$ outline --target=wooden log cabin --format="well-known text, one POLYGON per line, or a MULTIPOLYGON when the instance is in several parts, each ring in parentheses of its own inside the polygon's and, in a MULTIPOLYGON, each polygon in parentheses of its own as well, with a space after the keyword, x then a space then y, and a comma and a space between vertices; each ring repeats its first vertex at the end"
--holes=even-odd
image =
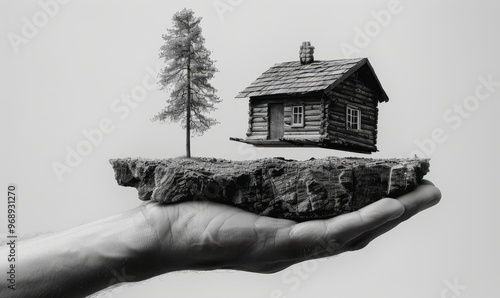
POLYGON ((246 138, 230 138, 231 140, 259 146, 314 146, 363 153, 377 152, 378 103, 387 102, 388 98, 367 58, 348 59, 324 61, 314 61, 314 48, 306 41, 300 48, 300 60, 276 64, 264 73, 248 87, 238 94, 237 98, 249 98, 249 117, 246 138))

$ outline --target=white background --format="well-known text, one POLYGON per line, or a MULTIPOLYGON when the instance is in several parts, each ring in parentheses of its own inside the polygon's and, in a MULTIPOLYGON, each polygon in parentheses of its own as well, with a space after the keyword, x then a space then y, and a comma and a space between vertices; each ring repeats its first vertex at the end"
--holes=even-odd
MULTIPOLYGON (((491 297, 498 295, 497 283, 500 279, 498 195, 500 87, 495 86, 486 100, 471 99, 481 84, 480 77, 500 82, 499 2, 490 1, 401 1, 389 10, 392 1, 263 1, 238 0, 202 1, 75 1, 51 7, 54 13, 49 17, 37 1, 2 1, 0 5, 1 178, 2 188, 11 181, 19 186, 19 235, 56 232, 133 208, 139 204, 135 189, 117 186, 108 159, 119 157, 171 158, 183 155, 185 147, 184 132, 178 124, 164 125, 149 121, 161 109, 168 94, 152 87, 140 94, 140 86, 153 84, 156 78, 147 71, 159 65, 158 50, 163 42, 161 36, 171 24, 172 15, 186 6, 202 17, 203 35, 220 71, 212 81, 223 101, 213 115, 222 123, 192 141, 192 155, 218 157, 238 160, 278 156, 297 159, 360 155, 324 149, 256 149, 227 140, 230 136, 245 137, 248 100, 233 98, 274 63, 297 60, 300 43, 308 40, 316 47, 315 58, 321 60, 368 56, 391 101, 380 105, 378 144, 379 152, 372 157, 406 157, 416 150, 431 158, 431 172, 426 176, 442 190, 443 198, 439 205, 419 215, 378 239, 361 251, 298 265, 276 274, 264 275, 241 272, 186 272, 169 274, 138 285, 129 285, 102 293, 104 297, 336 297, 491 297), (86 139, 81 130, 93 131, 107 117, 114 128, 68 173, 64 173, 60 182, 53 168, 54 163, 65 164, 69 148, 75 149, 86 139), (135 96, 137 106, 125 115, 122 96, 135 96), (390 13, 391 20, 375 21, 382 10, 390 13), (351 55, 341 49, 348 43, 360 51, 351 55), (453 111, 455 105, 467 104, 461 116, 453 111), (26 22, 34 23, 35 32, 26 29, 26 22), (25 39, 16 46, 12 36, 25 39), (461 285, 454 292, 449 283, 461 285), (360 32, 370 35, 363 41, 360 32), (426 143, 425 151, 417 143, 426 143), (434 133, 438 138, 430 143, 434 133)), ((0 219, 6 218, 6 204, 0 205, 0 219)), ((6 220, 1 220, 0 233, 6 234, 6 220)))

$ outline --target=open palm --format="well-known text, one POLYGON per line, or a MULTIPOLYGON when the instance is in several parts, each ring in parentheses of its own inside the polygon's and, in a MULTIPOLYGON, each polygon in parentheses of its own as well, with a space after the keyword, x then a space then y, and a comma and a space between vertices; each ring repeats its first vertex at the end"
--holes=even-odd
POLYGON ((378 201, 357 211, 324 220, 314 220, 300 223, 290 220, 261 216, 230 206, 204 201, 197 201, 166 205, 151 202, 143 205, 143 210, 149 223, 156 233, 158 245, 156 251, 161 257, 165 271, 189 269, 207 270, 214 269, 233 269, 265 273, 276 272, 296 263, 310 259, 324 257, 362 248, 372 240, 419 212, 438 203, 441 196, 439 190, 426 180, 421 185, 411 192, 395 199, 387 198, 378 201))

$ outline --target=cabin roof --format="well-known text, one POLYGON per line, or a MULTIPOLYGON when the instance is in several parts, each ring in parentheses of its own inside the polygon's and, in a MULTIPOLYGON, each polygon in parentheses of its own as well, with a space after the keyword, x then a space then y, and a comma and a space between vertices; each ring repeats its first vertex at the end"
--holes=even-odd
POLYGON ((313 92, 322 91, 328 88, 333 88, 360 68, 366 64, 373 75, 381 94, 380 101, 388 101, 388 98, 367 58, 358 58, 354 59, 348 59, 321 61, 315 61, 309 64, 302 65, 299 61, 277 63, 259 77, 249 86, 238 94, 236 97, 241 98, 262 96, 292 94, 303 94, 313 92))

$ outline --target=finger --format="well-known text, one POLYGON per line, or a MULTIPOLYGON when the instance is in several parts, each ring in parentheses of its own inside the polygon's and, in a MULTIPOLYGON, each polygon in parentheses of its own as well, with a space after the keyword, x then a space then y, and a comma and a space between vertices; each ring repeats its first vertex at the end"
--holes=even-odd
POLYGON ((360 237, 351 241, 346 247, 347 250, 357 250, 366 247, 372 240, 389 231, 400 224, 402 222, 407 220, 418 213, 431 207, 439 203, 441 196, 441 192, 429 181, 421 181, 424 183, 410 193, 398 197, 397 200, 403 204, 405 208, 405 212, 402 216, 366 233, 360 237))
POLYGON ((435 186, 434 185, 431 181, 424 179, 418 184, 421 185, 431 185, 435 186))
POLYGON ((269 260, 266 262, 253 262, 232 268, 227 269, 234 269, 247 271, 252 272, 263 273, 270 274, 278 272, 287 268, 297 263, 297 261, 291 260, 269 260))
POLYGON ((435 205, 440 201, 441 197, 441 193, 439 189, 434 186, 431 182, 427 181, 422 181, 425 183, 420 185, 413 191, 409 193, 402 195, 396 199, 403 204, 405 208, 405 211, 403 215, 399 220, 401 222, 406 220, 410 218, 414 215, 422 211, 435 205))
POLYGON ((335 217, 330 219, 309 221, 296 224, 289 228, 287 237, 283 237, 279 246, 286 247, 286 252, 283 254, 289 259, 304 260, 320 256, 332 255, 338 252, 340 248, 353 239, 400 216, 404 213, 404 207, 399 201, 389 198, 385 198, 367 206, 357 211, 335 217))

